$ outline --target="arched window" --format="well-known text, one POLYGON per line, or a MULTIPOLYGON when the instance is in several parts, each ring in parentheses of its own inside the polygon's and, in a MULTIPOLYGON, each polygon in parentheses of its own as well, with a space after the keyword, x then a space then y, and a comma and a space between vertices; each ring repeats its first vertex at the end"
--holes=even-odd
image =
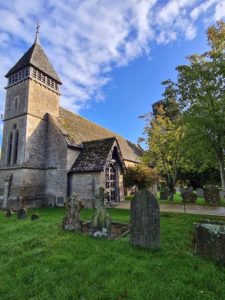
POLYGON ((19 138, 19 134, 18 130, 16 130, 14 140, 14 154, 13 163, 15 164, 17 163, 18 155, 19 138))
POLYGON ((12 142, 13 136, 12 131, 9 136, 8 144, 8 148, 7 163, 10 164, 11 163, 12 151, 12 142))

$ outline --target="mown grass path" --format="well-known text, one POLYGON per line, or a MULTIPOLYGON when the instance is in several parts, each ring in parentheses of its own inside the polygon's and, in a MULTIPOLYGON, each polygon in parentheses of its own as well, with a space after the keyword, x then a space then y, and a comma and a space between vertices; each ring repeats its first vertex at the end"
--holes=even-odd
MULTIPOLYGON (((25 220, 17 220, 15 215, 10 219, 5 218, 2 212, 0 212, 0 299, 80 299, 105 299, 196 299, 225 299, 225 267, 220 266, 213 262, 193 255, 192 243, 193 229, 193 223, 203 218, 203 216, 175 214, 163 214, 161 218, 161 248, 158 253, 131 247, 128 242, 128 237, 122 240, 115 241, 103 240, 96 240, 90 237, 63 231, 60 226, 64 213, 64 209, 51 208, 32 210, 40 214, 40 219, 32 222, 29 218, 25 220)), ((114 221, 129 222, 129 211, 117 209, 108 209, 114 221)), ((88 220, 92 214, 92 210, 83 210, 82 218, 88 220)))

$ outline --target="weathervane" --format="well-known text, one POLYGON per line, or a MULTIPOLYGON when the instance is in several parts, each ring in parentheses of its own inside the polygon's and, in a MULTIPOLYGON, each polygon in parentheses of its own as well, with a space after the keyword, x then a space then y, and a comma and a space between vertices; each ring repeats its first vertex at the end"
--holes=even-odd
POLYGON ((40 43, 39 38, 39 29, 40 27, 39 20, 37 20, 36 32, 35 43, 40 43))

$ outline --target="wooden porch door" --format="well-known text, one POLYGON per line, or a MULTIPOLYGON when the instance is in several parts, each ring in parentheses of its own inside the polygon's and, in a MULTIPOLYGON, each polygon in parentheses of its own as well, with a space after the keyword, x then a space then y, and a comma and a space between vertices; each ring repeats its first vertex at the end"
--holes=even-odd
POLYGON ((106 169, 106 188, 108 193, 107 202, 109 203, 113 202, 117 202, 118 200, 118 194, 117 189, 118 191, 117 184, 117 173, 115 167, 111 164, 110 163, 106 169))

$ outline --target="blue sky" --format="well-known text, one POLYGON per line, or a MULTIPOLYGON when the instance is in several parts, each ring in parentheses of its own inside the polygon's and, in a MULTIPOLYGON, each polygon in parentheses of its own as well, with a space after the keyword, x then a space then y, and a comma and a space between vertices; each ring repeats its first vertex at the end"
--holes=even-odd
POLYGON ((137 117, 150 110, 152 102, 160 99, 161 91, 160 81, 170 78, 176 79, 175 66, 185 63, 185 56, 191 54, 205 51, 207 47, 205 32, 206 28, 217 20, 225 17, 225 0, 169 0, 165 1, 149 0, 34 0, 27 1, 20 0, 11 0, 0 3, 0 46, 0 112, 4 112, 4 104, 6 79, 3 77, 8 70, 32 44, 35 36, 35 24, 38 17, 41 25, 40 32, 41 44, 63 82, 61 101, 61 105, 136 142, 141 135, 144 123, 137 117))

